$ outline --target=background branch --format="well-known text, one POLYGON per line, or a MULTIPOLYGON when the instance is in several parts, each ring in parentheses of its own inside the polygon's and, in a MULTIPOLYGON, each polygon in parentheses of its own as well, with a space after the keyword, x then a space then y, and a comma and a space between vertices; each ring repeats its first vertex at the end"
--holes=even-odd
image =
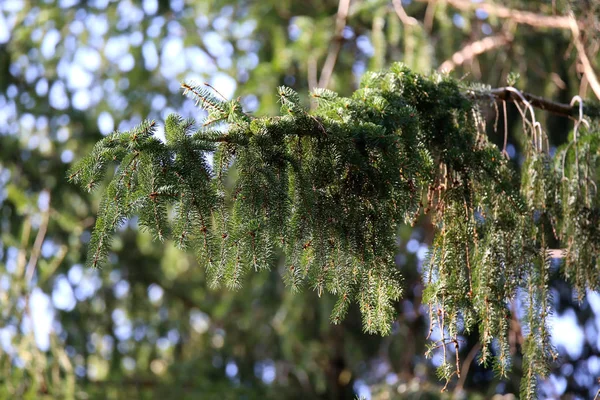
POLYGON ((418 21, 415 18, 408 16, 401 3, 401 0, 392 0, 392 3, 395 11, 397 15, 401 21, 404 25, 418 25, 418 21))
POLYGON ((600 99, 600 84, 595 74, 592 66, 590 61, 586 55, 585 48, 581 39, 580 31, 579 26, 573 14, 569 15, 569 26, 572 32, 573 36, 573 41, 578 53, 578 55, 583 67, 583 71, 586 79, 597 98, 600 99))
POLYGON ((466 381, 470 367, 476 356, 479 351, 481 350, 482 346, 480 342, 477 342, 471 349, 462 364, 461 375, 456 385, 454 393, 456 394, 463 390, 464 385, 466 381))
POLYGON ((45 238, 48 226, 50 213, 50 209, 48 206, 48 209, 42 213, 42 220, 40 225, 38 231, 31 253, 29 261, 28 260, 25 276, 25 281, 30 284, 34 274, 38 259, 41 253, 41 249, 45 238))
POLYGON ((349 12, 350 0, 339 0, 338 10, 336 16, 336 25, 332 43, 330 46, 329 51, 322 70, 318 86, 325 89, 329 84, 343 40, 343 31, 345 27, 349 12))
MULTIPOLYGON (((559 115, 566 117, 573 117, 579 114, 579 107, 553 101, 525 92, 521 92, 524 98, 535 108, 541 109, 559 115)), ((495 88, 488 91, 473 92, 469 96, 475 99, 482 99, 489 98, 490 96, 496 100, 503 100, 509 102, 522 103, 522 99, 516 94, 505 87, 495 88)), ((589 102, 584 105, 584 114, 591 118, 600 118, 600 107, 596 104, 589 104, 589 102)))
MULTIPOLYGON (((457 9, 466 11, 480 9, 491 15, 501 18, 506 18, 518 23, 542 28, 571 29, 571 24, 570 17, 566 16, 549 16, 531 12, 512 9, 504 6, 485 2, 472 2, 469 0, 444 0, 444 2, 457 9)), ((437 3, 437 0, 415 0, 419 2, 437 3)))
POLYGON ((498 47, 504 46, 510 42, 511 38, 504 34, 499 34, 499 35, 487 37, 468 44, 460 50, 454 53, 451 58, 443 62, 438 69, 438 71, 443 71, 450 72, 455 68, 483 53, 498 47))

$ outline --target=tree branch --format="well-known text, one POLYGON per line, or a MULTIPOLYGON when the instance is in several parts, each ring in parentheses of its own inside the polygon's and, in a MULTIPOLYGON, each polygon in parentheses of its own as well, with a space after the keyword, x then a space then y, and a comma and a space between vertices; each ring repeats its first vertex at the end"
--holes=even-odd
POLYGON ((480 342, 477 342, 471 349, 463 362, 461 370, 461 375, 459 380, 455 388, 454 393, 457 394, 462 391, 471 365, 475 358, 478 352, 481 350, 482 346, 480 342))
POLYGON ((471 43, 467 45, 460 50, 454 53, 451 58, 443 62, 438 69, 438 71, 443 71, 450 72, 455 68, 483 53, 498 47, 504 46, 510 42, 511 38, 504 34, 498 34, 500 35, 486 37, 480 40, 471 43))
POLYGON ((326 59, 324 64, 318 84, 319 87, 326 88, 329 84, 341 47, 343 40, 343 31, 345 27, 349 12, 350 2, 352 0, 339 0, 338 10, 336 16, 336 23, 334 36, 326 59))
POLYGON ((401 3, 401 0, 392 0, 392 3, 395 11, 397 15, 401 21, 404 25, 418 25, 418 21, 415 18, 408 16, 403 7, 401 3))
POLYGON ((569 17, 570 28, 572 32, 573 37, 573 41, 578 53, 579 58, 582 64, 585 77, 597 98, 600 99, 600 84, 595 74, 592 66, 590 61, 586 55, 585 48, 581 40, 580 34, 580 30, 577 21, 572 13, 569 17))
MULTIPOLYGON (((520 92, 523 96, 533 107, 566 117, 576 117, 579 113, 579 106, 572 106, 569 104, 561 103, 550 100, 525 92, 520 92)), ((523 103, 522 99, 514 92, 505 87, 491 89, 488 91, 475 91, 466 95, 476 100, 482 100, 486 98, 491 98, 495 100, 503 100, 508 102, 523 103)), ((600 118, 600 107, 596 104, 590 104, 588 103, 584 105, 584 114, 591 118, 600 118)))
POLYGON ((434 1, 428 3, 425 13, 424 18, 424 28, 427 33, 430 34, 432 30, 435 14, 436 4, 438 4, 434 1))
POLYGON ((45 239, 49 221, 50 213, 50 207, 48 203, 48 208, 42 214, 42 220, 37 233, 36 237, 27 266, 25 274, 25 282, 30 285, 33 277, 41 251, 42 246, 45 239))
MULTIPOLYGON (((485 2, 473 2, 469 0, 445 0, 446 3, 457 9, 467 11, 476 9, 480 9, 491 15, 501 18, 506 18, 518 23, 540 28, 571 29, 571 24, 570 17, 566 16, 550 16, 531 12, 512 9, 501 5, 485 2)), ((438 0, 415 0, 419 2, 436 3, 438 0)))

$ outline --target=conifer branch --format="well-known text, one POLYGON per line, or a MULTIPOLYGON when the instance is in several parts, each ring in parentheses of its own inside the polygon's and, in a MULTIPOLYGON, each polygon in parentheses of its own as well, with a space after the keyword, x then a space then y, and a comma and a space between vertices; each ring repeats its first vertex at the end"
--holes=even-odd
MULTIPOLYGON (((226 133, 202 129, 192 134, 192 122, 172 114, 165 123, 166 144, 150 136, 152 125, 145 123, 129 132, 116 133, 100 141, 91 153, 74 167, 76 182, 88 189, 102 181, 108 163, 120 164, 105 192, 89 247, 89 263, 95 266, 106 257, 112 233, 124 219, 138 212, 142 224, 163 239, 174 238, 182 248, 189 238, 213 284, 239 288, 247 271, 277 266, 275 254, 281 254, 287 267, 286 282, 294 291, 304 284, 320 293, 327 291, 339 296, 330 319, 339 323, 352 303, 359 304, 365 332, 389 334, 397 300, 401 297, 399 270, 394 263, 398 226, 428 212, 437 230, 424 266, 426 287, 422 298, 429 306, 433 328, 439 330, 440 338, 429 350, 439 347, 444 361, 437 374, 446 381, 461 375, 458 351, 452 357, 446 346, 458 347, 458 335, 477 328, 481 333, 482 361, 492 360, 496 370, 504 376, 511 365, 507 300, 526 290, 527 303, 523 398, 535 398, 536 377, 545 374, 553 353, 546 324, 551 306, 548 284, 551 253, 546 250, 551 225, 563 250, 564 273, 580 294, 600 287, 596 264, 600 254, 600 199, 595 188, 600 166, 600 132, 593 121, 587 125, 578 120, 576 138, 556 151, 556 163, 542 147, 542 133, 530 107, 536 107, 572 118, 580 108, 557 103, 510 88, 466 90, 448 76, 423 77, 396 63, 388 72, 365 73, 359 90, 347 99, 323 88, 312 91, 317 106, 312 114, 302 107, 299 95, 290 88, 278 87, 282 115, 251 119, 236 110, 235 102, 221 101, 204 88, 188 85, 183 88, 209 110, 209 120, 222 117, 230 123, 226 133), (525 129, 535 130, 535 144, 526 146, 520 180, 498 148, 488 141, 475 100, 511 101, 528 106, 532 121, 525 129), (490 346, 496 340, 500 349, 492 354, 490 346), (212 166, 205 158, 214 154, 212 166)), ((592 118, 599 109, 586 103, 582 111, 592 118)))
POLYGON ((196 85, 192 83, 182 83, 181 86, 184 90, 182 95, 188 95, 188 92, 192 98, 196 100, 196 105, 213 112, 216 112, 220 114, 227 114, 226 108, 223 102, 217 99, 211 94, 205 90, 201 89, 196 85))

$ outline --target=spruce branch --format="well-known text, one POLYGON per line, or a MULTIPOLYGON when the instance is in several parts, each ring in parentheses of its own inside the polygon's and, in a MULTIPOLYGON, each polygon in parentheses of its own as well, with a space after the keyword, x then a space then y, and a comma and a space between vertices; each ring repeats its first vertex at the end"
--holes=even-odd
POLYGON ((440 340, 430 348, 444 354, 439 376, 449 382, 453 376, 464 377, 458 357, 458 336, 479 329, 484 363, 490 362, 503 377, 510 367, 509 316, 507 301, 526 291, 527 312, 522 322, 526 325, 524 396, 533 399, 537 376, 545 374, 554 354, 547 325, 551 302, 548 289, 550 252, 547 248, 550 229, 564 250, 564 274, 582 295, 589 289, 600 289, 597 262, 600 255, 600 203, 596 182, 600 165, 600 131, 596 122, 598 108, 587 103, 576 107, 556 103, 510 88, 465 89, 446 75, 422 76, 397 63, 389 71, 365 73, 360 88, 348 99, 322 88, 311 92, 317 106, 311 113, 302 106, 299 95, 290 88, 280 87, 281 116, 251 118, 242 113, 235 101, 222 100, 203 87, 184 84, 185 91, 210 111, 207 121, 228 121, 226 130, 194 129, 194 122, 172 114, 165 123, 165 144, 152 136, 153 123, 145 123, 128 132, 109 135, 75 166, 70 178, 88 190, 100 184, 111 162, 119 165, 106 187, 89 247, 89 264, 96 267, 106 257, 114 230, 131 215, 140 215, 141 225, 151 230, 159 240, 173 239, 179 247, 191 246, 208 272, 210 284, 239 289, 247 272, 285 265, 284 279, 293 291, 304 286, 339 296, 330 318, 338 324, 354 302, 361 310, 365 332, 389 334, 401 290, 401 276, 394 262, 398 227, 428 213, 435 227, 435 237, 423 268, 425 287, 423 298, 431 310, 431 332, 438 329, 440 340), (511 101, 528 108, 522 112, 526 131, 532 133, 533 145, 527 146, 520 178, 500 150, 487 140, 477 101, 511 101), (571 117, 579 114, 573 140, 551 157, 533 106, 571 117), (491 352, 491 343, 497 343, 498 351, 491 352), (583 113, 591 120, 583 124, 583 113))
POLYGON ((187 95, 191 98, 196 100, 196 105, 211 112, 214 112, 223 114, 227 114, 227 108, 224 101, 222 101, 214 97, 210 92, 205 89, 200 87, 195 83, 191 82, 189 83, 182 83, 181 86, 184 90, 182 95, 187 95))

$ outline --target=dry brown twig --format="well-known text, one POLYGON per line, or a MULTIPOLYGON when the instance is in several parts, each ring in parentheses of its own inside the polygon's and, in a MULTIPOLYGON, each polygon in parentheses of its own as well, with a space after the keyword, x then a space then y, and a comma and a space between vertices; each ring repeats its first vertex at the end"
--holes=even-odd
MULTIPOLYGON (((579 107, 568 104, 560 103, 550 100, 525 92, 521 92, 522 96, 530 103, 532 107, 547 111, 557 115, 574 118, 578 115, 579 107)), ((475 99, 483 99, 491 96, 492 99, 497 100, 503 100, 508 102, 517 103, 522 102, 521 98, 515 93, 505 87, 491 89, 489 92, 477 93, 472 93, 471 97, 475 99)), ((600 115, 596 115, 596 110, 591 109, 586 112, 586 108, 583 109, 587 116, 594 117, 600 117, 600 115)))
POLYGON ((592 90, 598 99, 600 99, 600 83, 597 78, 590 61, 586 54, 585 48, 581 39, 579 24, 572 13, 568 17, 569 24, 573 37, 573 42, 577 50, 578 55, 582 65, 584 74, 587 81, 592 90))
POLYGON ((424 28, 427 33, 431 33, 431 32, 433 25, 435 15, 435 11, 437 2, 433 1, 428 4, 425 12, 424 21, 424 28))
POLYGON ((392 0, 392 3, 395 11, 401 21, 404 25, 408 25, 412 26, 417 25, 420 23, 415 18, 408 16, 402 5, 401 0, 392 0))
POLYGON ((464 360, 462 364, 461 375, 457 384, 454 391, 455 394, 459 393, 463 389, 468 373, 469 369, 477 354, 481 350, 482 346, 479 341, 470 351, 464 360))
POLYGON ((308 66, 307 71, 309 87, 310 91, 318 86, 317 73, 317 61, 316 57, 312 56, 308 58, 308 66))
POLYGON ((48 209, 42 212, 42 220, 39 226, 38 231, 30 256, 25 272, 25 283, 30 284, 33 278, 37 264, 38 259, 41 253, 41 249, 46 236, 48 225, 50 218, 50 208, 48 205, 48 209))
POLYGON ((326 88, 329 84, 343 41, 343 33, 348 17, 351 0, 339 0, 338 10, 336 16, 336 23, 334 35, 329 51, 324 64, 318 84, 319 87, 326 88))
POLYGON ((454 53, 451 58, 443 62, 437 70, 440 71, 450 72, 458 66, 462 65, 464 63, 473 59, 477 56, 491 50, 505 45, 511 42, 512 38, 508 35, 502 33, 495 36, 491 36, 472 42, 468 44, 460 50, 454 53))
MULTIPOLYGON (((491 15, 501 18, 506 18, 518 23, 540 28, 571 29, 571 24, 570 17, 566 16, 550 16, 527 11, 513 9, 500 5, 488 2, 473 2, 469 0, 442 0, 447 4, 457 9, 466 11, 480 9, 491 15)), ((434 3, 442 2, 437 0, 415 0, 419 2, 434 3)))

